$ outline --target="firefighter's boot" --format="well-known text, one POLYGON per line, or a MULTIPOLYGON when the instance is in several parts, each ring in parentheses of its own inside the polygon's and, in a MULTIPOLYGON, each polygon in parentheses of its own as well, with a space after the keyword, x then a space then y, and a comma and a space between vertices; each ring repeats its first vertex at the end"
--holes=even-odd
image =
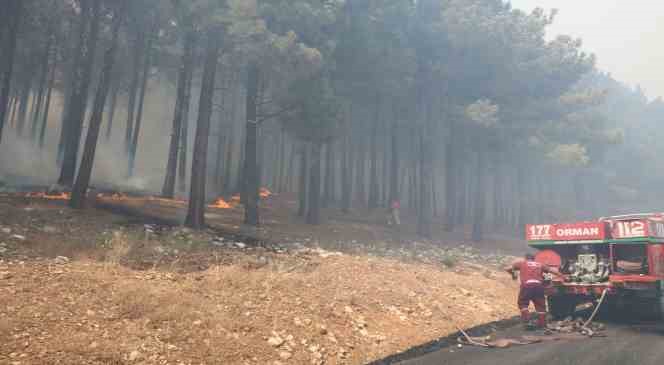
POLYGON ((546 313, 538 313, 537 322, 537 327, 540 329, 545 329, 546 327, 546 313))
POLYGON ((528 309, 522 309, 521 312, 521 320, 523 325, 526 330, 531 330, 532 328, 530 321, 531 320, 530 313, 528 309))

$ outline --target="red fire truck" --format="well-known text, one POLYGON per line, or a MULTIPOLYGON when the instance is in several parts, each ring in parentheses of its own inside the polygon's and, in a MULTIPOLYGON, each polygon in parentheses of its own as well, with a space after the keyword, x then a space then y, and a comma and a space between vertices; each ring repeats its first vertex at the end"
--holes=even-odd
POLYGON ((578 305, 594 302, 606 291, 602 309, 615 314, 624 314, 662 318, 664 314, 664 213, 648 213, 599 218, 597 221, 581 222, 569 224, 535 224, 526 226, 526 238, 530 246, 538 250, 536 260, 546 265, 557 268, 564 274, 562 278, 547 277, 546 293, 550 313, 556 318, 562 318, 573 314, 578 305))

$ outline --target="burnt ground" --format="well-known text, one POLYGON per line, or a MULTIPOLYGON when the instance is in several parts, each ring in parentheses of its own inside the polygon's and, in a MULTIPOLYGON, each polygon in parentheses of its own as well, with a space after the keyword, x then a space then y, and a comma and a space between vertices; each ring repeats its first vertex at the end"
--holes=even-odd
MULTIPOLYGON (((445 347, 437 351, 414 358, 406 359, 397 363, 405 365, 504 365, 616 365, 631 364, 650 365, 661 364, 664 354, 664 348, 661 344, 664 339, 664 323, 643 323, 639 324, 624 322, 608 322, 605 333, 606 337, 599 337, 576 340, 564 340, 521 346, 517 346, 504 349, 487 349, 467 346, 460 349, 454 346, 445 347)), ((524 333, 520 326, 514 326, 494 333, 496 337, 518 337, 524 333)))

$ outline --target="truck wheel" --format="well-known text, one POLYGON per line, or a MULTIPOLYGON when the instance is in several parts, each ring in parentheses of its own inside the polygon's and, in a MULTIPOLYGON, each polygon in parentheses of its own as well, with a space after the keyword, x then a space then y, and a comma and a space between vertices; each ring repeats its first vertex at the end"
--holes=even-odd
POLYGON ((567 317, 572 316, 575 312, 578 301, 575 296, 553 296, 547 297, 548 307, 549 311, 553 318, 557 320, 561 320, 567 317))

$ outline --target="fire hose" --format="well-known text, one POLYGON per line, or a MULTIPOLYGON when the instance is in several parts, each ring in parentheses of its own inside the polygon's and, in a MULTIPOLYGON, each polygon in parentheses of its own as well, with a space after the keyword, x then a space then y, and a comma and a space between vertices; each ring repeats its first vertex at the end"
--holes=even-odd
POLYGON ((581 334, 565 333, 555 336, 551 336, 549 332, 546 336, 524 336, 514 339, 501 339, 493 341, 488 341, 488 338, 470 337, 462 328, 455 324, 455 326, 462 336, 457 339, 460 348, 463 344, 489 348, 504 348, 513 345, 525 345, 547 341, 557 340, 566 338, 569 339, 579 339, 579 337, 574 337, 572 336, 592 337, 597 336, 593 329, 588 327, 596 316, 604 301, 609 290, 605 288, 591 315, 583 324, 575 328, 581 331, 581 334))
POLYGON ((608 289, 604 289, 600 298, 593 312, 586 322, 583 324, 582 328, 587 328, 587 327, 592 321, 596 315, 600 308, 604 300, 607 293, 608 289))

